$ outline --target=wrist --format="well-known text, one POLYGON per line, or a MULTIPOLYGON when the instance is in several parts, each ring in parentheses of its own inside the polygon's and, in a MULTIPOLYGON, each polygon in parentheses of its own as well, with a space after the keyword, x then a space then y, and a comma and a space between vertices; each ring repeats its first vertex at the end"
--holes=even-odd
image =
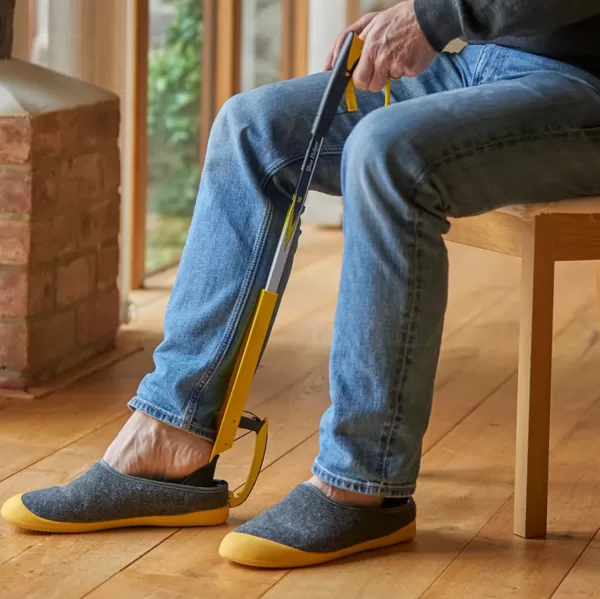
POLYGON ((460 36, 462 31, 458 17, 450 0, 410 0, 418 23, 425 37, 429 43, 436 52, 441 52, 447 45, 447 44, 460 36))

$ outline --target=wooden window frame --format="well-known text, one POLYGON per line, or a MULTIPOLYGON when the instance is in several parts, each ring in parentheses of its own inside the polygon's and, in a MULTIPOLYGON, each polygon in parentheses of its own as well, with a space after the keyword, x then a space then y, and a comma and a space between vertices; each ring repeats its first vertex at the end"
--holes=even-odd
POLYGON ((282 40, 281 57, 281 80, 304 76, 308 73, 309 9, 310 0, 282 0, 282 29, 281 36, 282 40))
MULTIPOLYGON (((147 132, 149 21, 149 0, 133 0, 134 6, 132 22, 128 23, 133 68, 129 74, 131 94, 128 100, 135 116, 128 125, 132 146, 133 177, 130 228, 131 252, 130 257, 131 289, 143 288, 145 277, 147 194, 147 132)), ((201 141, 200 156, 203 164, 211 125, 224 103, 232 96, 240 92, 241 84, 241 46, 242 0, 197 0, 203 2, 204 37, 203 42, 203 85, 201 103, 201 141)), ((282 44, 281 75, 282 79, 305 75, 308 71, 308 44, 309 0, 282 0, 282 44)))
POLYGON ((227 99, 240 91, 241 55, 241 18, 242 0, 202 0, 204 4, 203 16, 204 22, 203 57, 203 84, 201 114, 201 142, 200 155, 203 164, 211 126, 219 111, 227 99))
POLYGON ((131 118, 128 124, 128 135, 131 142, 130 150, 132 157, 133 172, 130 191, 132 198, 131 204, 130 257, 130 283, 131 289, 143 288, 145 276, 147 199, 147 132, 148 86, 149 14, 149 0, 133 0, 132 21, 128 23, 130 39, 129 50, 132 54, 131 69, 128 73, 130 94, 128 100, 131 118))
MULTIPOLYGON (((130 265, 132 289, 143 288, 145 279, 147 196, 147 123, 148 97, 148 62, 150 17, 148 0, 134 0, 133 17, 128 25, 131 42, 130 49, 133 67, 129 73, 131 93, 129 99, 134 117, 129 124, 132 143, 131 150, 134 175, 131 192, 132 198, 130 227, 131 251, 130 265)), ((210 127, 220 108, 229 97, 239 91, 241 0, 198 0, 204 2, 203 81, 203 92, 201 100, 201 159, 203 160, 210 127), (216 62, 217 55, 219 59, 218 69, 216 62)))
POLYGON ((346 5, 346 21, 348 26, 355 22, 359 19, 361 15, 360 4, 360 0, 347 0, 346 5))

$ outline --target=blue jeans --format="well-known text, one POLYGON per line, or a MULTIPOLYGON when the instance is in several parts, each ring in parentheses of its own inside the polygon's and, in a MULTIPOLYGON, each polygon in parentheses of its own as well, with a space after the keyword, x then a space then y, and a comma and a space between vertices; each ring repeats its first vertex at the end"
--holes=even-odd
MULTIPOLYGON (((312 471, 330 485, 363 493, 393 497, 409 496, 414 492, 420 464, 422 440, 429 420, 447 296, 448 261, 443 236, 449 229, 448 217, 464 217, 510 205, 564 200, 571 197, 600 194, 600 79, 563 63, 492 45, 474 45, 455 55, 442 53, 423 76, 394 81, 392 105, 384 109, 382 94, 358 93, 359 112, 349 114, 342 106, 325 143, 313 180, 313 189, 344 197, 344 254, 330 365, 331 406, 321 420, 319 453, 312 471)), ((193 220, 166 316, 164 340, 155 352, 155 370, 143 379, 131 406, 165 422, 213 441, 215 424, 243 334, 269 270, 328 74, 318 74, 274 84, 233 97, 224 106, 213 126, 193 220)))

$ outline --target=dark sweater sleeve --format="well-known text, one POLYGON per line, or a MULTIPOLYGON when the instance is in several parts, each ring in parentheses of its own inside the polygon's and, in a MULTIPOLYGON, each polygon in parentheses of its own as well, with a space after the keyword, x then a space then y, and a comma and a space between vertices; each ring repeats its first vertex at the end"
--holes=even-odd
POLYGON ((506 36, 526 36, 544 34, 600 14, 600 0, 415 0, 415 8, 418 21, 427 39, 436 50, 440 51, 452 40, 462 38, 468 41, 489 41, 506 36))

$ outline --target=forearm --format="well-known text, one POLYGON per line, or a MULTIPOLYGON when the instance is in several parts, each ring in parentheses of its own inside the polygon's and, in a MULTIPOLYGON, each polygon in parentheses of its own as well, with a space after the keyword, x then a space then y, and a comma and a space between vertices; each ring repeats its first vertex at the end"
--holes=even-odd
POLYGON ((470 41, 489 41, 505 36, 524 36, 548 33, 557 29, 600 14, 600 0, 415 0, 415 8, 420 25, 432 46, 439 51, 449 42, 460 37, 470 41))

